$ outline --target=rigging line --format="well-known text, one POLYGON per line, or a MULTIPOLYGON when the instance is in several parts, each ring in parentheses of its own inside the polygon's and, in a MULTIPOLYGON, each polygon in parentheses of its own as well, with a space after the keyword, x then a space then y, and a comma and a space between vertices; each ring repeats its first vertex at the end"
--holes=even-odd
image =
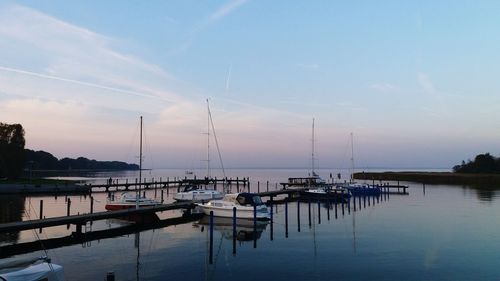
MULTIPOLYGON (((226 178, 226 176, 224 167, 221 154, 220 149, 218 142, 218 140, 216 134, 214 125, 211 113, 210 108, 208 108, 208 112, 211 125, 215 141, 219 158, 223 174, 224 178, 226 178)), ((208 103, 208 100, 207 101, 208 103)))
MULTIPOLYGON (((42 249, 46 257, 48 257, 48 252, 42 241, 39 236, 35 229, 32 229, 32 231, 37 240, 38 242, 39 240, 42 249)), ((29 200, 29 209, 33 208, 33 212, 37 215, 35 210, 31 203, 31 200, 29 200)), ((51 262, 48 263, 48 264, 51 271, 54 271, 53 266, 51 262)), ((31 212, 25 213, 30 221, 31 219, 31 218, 29 214, 31 212)), ((56 253, 54 251, 54 255, 57 257, 56 253)))

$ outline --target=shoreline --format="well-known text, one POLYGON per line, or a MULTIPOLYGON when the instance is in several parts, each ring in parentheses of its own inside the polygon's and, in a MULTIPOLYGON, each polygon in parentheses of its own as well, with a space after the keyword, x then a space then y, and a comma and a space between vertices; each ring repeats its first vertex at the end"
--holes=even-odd
POLYGON ((388 172, 358 172, 353 175, 354 179, 363 180, 370 180, 377 181, 384 180, 413 182, 427 184, 440 184, 485 185, 497 185, 500 189, 500 174, 467 174, 448 172, 416 172, 412 171, 398 172, 386 171, 388 172))

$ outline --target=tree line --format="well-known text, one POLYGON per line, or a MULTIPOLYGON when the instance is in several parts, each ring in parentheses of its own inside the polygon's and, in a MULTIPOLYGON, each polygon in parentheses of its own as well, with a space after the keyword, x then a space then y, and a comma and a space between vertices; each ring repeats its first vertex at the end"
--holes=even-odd
POLYGON ((28 149, 25 149, 26 167, 27 169, 42 170, 138 170, 139 166, 136 164, 130 164, 119 161, 99 161, 83 157, 79 157, 75 159, 66 157, 59 160, 50 153, 43 151, 36 151, 28 149))
POLYGON ((500 158, 490 155, 490 153, 486 153, 484 154, 480 154, 475 157, 473 161, 468 160, 468 162, 462 161, 462 163, 453 167, 453 171, 456 173, 500 173, 500 158))
POLYGON ((23 170, 138 170, 139 166, 135 164, 130 164, 119 161, 100 161, 88 159, 84 157, 79 157, 75 159, 69 158, 58 159, 48 152, 42 151, 36 151, 24 148, 25 145, 24 130, 21 124, 6 124, 0 122, 0 178, 16 179, 22 176, 23 170))

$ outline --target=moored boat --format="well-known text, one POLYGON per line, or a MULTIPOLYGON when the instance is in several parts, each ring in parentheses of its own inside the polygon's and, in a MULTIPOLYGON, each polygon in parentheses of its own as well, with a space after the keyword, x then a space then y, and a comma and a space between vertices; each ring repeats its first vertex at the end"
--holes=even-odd
POLYGON ((218 200, 224 197, 224 193, 214 190, 206 189, 202 189, 195 185, 190 184, 183 186, 182 190, 174 195, 174 200, 179 201, 205 202, 212 200, 218 200))
POLYGON ((119 200, 112 201, 108 201, 104 208, 107 210, 117 210, 133 208, 139 207, 144 207, 153 206, 161 204, 161 203, 152 199, 145 197, 140 196, 138 193, 134 194, 125 192, 120 196, 119 200))
POLYGON ((212 200, 207 203, 201 204, 197 204, 203 211, 206 215, 210 215, 210 211, 214 213, 212 214, 217 217, 233 217, 233 208, 236 208, 236 217, 239 219, 254 219, 254 207, 255 209, 255 216, 257 220, 270 220, 270 214, 266 205, 262 202, 261 198, 257 194, 249 193, 236 193, 234 194, 226 194, 222 200, 212 200))
POLYGON ((366 184, 355 183, 352 183, 348 184, 342 185, 342 187, 346 188, 352 196, 375 195, 379 195, 381 192, 381 188, 377 186, 373 186, 366 184))
POLYGON ((20 280, 27 281, 37 281, 41 280, 50 281, 64 281, 64 271, 62 266, 51 263, 50 259, 46 257, 41 257, 39 258, 21 260, 0 264, 0 280, 4 281, 16 281, 20 280))

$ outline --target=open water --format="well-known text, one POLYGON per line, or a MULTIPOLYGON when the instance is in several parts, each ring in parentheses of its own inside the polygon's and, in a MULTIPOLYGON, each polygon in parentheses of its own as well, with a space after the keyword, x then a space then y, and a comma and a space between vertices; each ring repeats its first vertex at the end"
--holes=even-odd
MULTIPOLYGON (((500 212, 499 193, 494 186, 481 189, 459 186, 429 185, 402 183, 410 186, 408 195, 394 195, 356 199, 356 211, 351 200, 350 208, 332 205, 312 203, 288 203, 288 225, 286 221, 284 204, 274 206, 274 219, 272 223, 258 225, 256 234, 251 223, 239 223, 235 249, 233 245, 232 229, 224 221, 216 220, 213 245, 213 261, 209 263, 209 232, 205 219, 174 226, 160 227, 72 245, 68 242, 50 248, 47 252, 53 262, 63 266, 67 280, 104 280, 108 271, 115 271, 116 280, 315 280, 500 280, 500 212)), ((43 199, 45 218, 66 215, 66 196, 45 196, 37 197, 2 196, 0 200, 0 217, 3 222, 38 218, 39 202, 43 199)), ((0 258, 4 261, 27 257, 45 255, 41 250, 24 250, 13 255, 5 250, 7 245, 40 241, 49 245, 51 239, 69 236, 75 227, 61 226, 34 231, 0 234, 0 258)), ((307 176, 306 170, 272 170, 226 170, 227 177, 251 177, 251 191, 257 191, 257 181, 261 191, 265 190, 269 180, 269 189, 274 189, 277 183, 286 181, 286 177, 307 176)), ((89 196, 71 196, 71 214, 86 213, 90 210, 89 196)), ((87 227, 88 231, 104 230, 129 224, 123 220, 97 221, 87 227)), ((183 170, 156 170, 145 173, 147 178, 185 177, 183 170)), ((137 175, 130 173, 94 174, 93 181, 104 182, 109 178, 132 179, 137 175)), ((106 193, 95 193, 94 211, 104 211, 106 193)), ((181 211, 170 211, 159 214, 160 219, 179 216, 181 211)), ((320 176, 330 178, 330 170, 319 170, 320 176)), ((172 192, 167 196, 165 191, 165 201, 172 201, 172 192)), ((146 194, 155 198, 153 190, 146 194)), ((203 171, 195 171, 195 174, 204 175, 203 171)))

